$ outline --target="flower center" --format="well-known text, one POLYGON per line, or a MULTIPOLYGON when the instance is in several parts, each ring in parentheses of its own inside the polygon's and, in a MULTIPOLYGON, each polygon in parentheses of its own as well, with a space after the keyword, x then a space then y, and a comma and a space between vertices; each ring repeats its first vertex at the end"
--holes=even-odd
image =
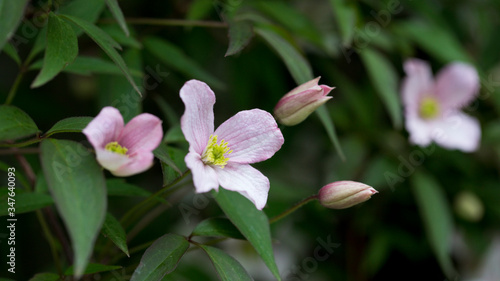
POLYGON ((127 148, 122 146, 117 143, 119 142, 109 142, 105 147, 105 149, 114 153, 123 154, 121 155, 126 155, 128 150, 127 148))
POLYGON ((421 117, 425 119, 431 119, 437 116, 438 115, 440 110, 438 101, 434 98, 428 97, 424 97, 426 98, 423 98, 420 104, 420 108, 419 112, 421 117))
POLYGON ((210 135, 207 145, 202 155, 202 160, 205 164, 218 166, 222 169, 226 165, 229 159, 229 158, 225 156, 229 155, 232 151, 225 140, 221 140, 219 144, 217 144, 217 135, 210 135))

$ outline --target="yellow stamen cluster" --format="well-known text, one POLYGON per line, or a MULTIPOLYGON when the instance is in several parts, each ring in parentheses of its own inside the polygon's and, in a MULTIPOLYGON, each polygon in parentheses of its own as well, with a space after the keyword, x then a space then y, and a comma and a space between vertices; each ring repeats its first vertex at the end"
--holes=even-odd
POLYGON ((223 140, 220 141, 220 144, 217 144, 217 135, 210 135, 207 146, 204 151, 202 155, 202 160, 205 164, 210 165, 215 165, 221 167, 219 168, 224 168, 230 158, 226 157, 228 155, 232 153, 232 150, 228 147, 228 143, 223 140))
POLYGON ((420 104, 419 112, 421 117, 425 119, 430 119, 434 118, 439 114, 440 110, 439 104, 437 100, 434 98, 430 97, 427 97, 423 98, 420 104))
POLYGON ((121 155, 126 155, 128 150, 126 147, 122 147, 122 146, 117 143, 119 142, 109 142, 105 147, 105 149, 114 153, 123 154, 121 155))

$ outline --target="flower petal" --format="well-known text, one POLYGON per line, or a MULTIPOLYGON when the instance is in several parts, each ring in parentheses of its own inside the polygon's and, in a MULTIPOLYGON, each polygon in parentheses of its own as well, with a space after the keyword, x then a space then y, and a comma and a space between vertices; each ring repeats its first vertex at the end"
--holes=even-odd
POLYGON ((224 139, 228 144, 228 146, 233 152, 227 156, 230 158, 229 162, 244 163, 242 164, 260 162, 273 156, 281 147, 284 142, 283 136, 271 114, 265 111, 257 109, 239 112, 218 127, 214 134, 217 135, 219 140, 224 139))
POLYGON ((82 132, 87 136, 87 138, 96 150, 102 149, 110 142, 117 140, 124 126, 124 122, 122 117, 120 113, 117 108, 111 107, 104 107, 101 111, 86 127, 82 132))
POLYGON ((471 102, 475 97, 478 92, 480 83, 479 82, 479 77, 475 68, 469 64, 463 63, 452 63, 441 70, 436 77, 435 92, 439 99, 443 110, 452 110, 461 108, 471 102))
POLYGON ((288 97, 309 89, 313 87, 318 86, 318 83, 321 77, 318 77, 313 79, 298 86, 290 91, 284 96, 282 97, 288 97))
POLYGON ((180 96, 185 105, 185 111, 181 119, 181 128, 184 135, 190 146, 190 151, 193 151, 201 155, 208 142, 209 136, 213 133, 214 127, 214 118, 213 107, 215 103, 215 95, 208 85, 203 82, 196 80, 190 80, 184 84, 180 91, 180 96))
POLYGON ((162 122, 158 117, 147 113, 143 113, 135 117, 127 123, 118 140, 118 143, 128 149, 128 154, 133 154, 138 150, 150 151, 154 150, 160 143, 163 137, 162 122))
POLYGON ((219 168, 215 169, 221 186, 225 189, 238 192, 254 203, 257 209, 262 210, 266 204, 270 185, 268 178, 266 177, 259 171, 247 164, 230 163, 222 169, 219 168))
POLYGON ((415 112, 418 110, 420 99, 423 95, 427 94, 431 94, 433 83, 432 72, 427 62, 417 59, 410 59, 404 62, 404 69, 407 75, 404 79, 401 86, 402 102, 405 107, 406 111, 415 112))
POLYGON ((97 160, 101 166, 108 170, 112 172, 117 170, 118 169, 122 166, 127 164, 131 162, 132 160, 131 158, 125 155, 117 153, 112 152, 105 149, 96 148, 95 150, 96 152, 96 156, 97 160))
POLYGON ((111 173, 116 176, 121 176, 121 177, 134 175, 143 172, 148 169, 153 165, 154 156, 152 152, 148 150, 137 150, 134 155, 130 155, 129 161, 115 170, 110 170, 111 173))
POLYGON ((406 112, 406 121, 405 125, 407 130, 409 133, 409 138, 411 143, 421 146, 427 146, 431 143, 432 139, 432 126, 426 121, 421 119, 414 111, 414 113, 406 112))
POLYGON ((203 163, 199 154, 190 152, 186 155, 185 160, 187 166, 191 171, 193 176, 193 182, 197 193, 202 193, 207 192, 213 189, 217 191, 219 186, 218 179, 217 175, 212 167, 203 163))
POLYGON ((452 149, 458 149, 467 152, 475 151, 478 147, 481 135, 481 129, 478 120, 462 112, 457 111, 450 114, 445 117, 435 121, 433 124, 433 138, 436 143, 445 148, 452 149))

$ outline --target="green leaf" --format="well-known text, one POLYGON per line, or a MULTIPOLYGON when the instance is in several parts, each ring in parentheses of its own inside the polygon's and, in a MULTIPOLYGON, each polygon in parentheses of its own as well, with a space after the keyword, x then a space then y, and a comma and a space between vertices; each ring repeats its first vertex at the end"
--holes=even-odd
POLYGON ((21 60, 18 54, 16 49, 15 48, 11 43, 7 43, 4 47, 3 51, 16 62, 19 67, 21 64, 21 60))
POLYGON ((20 0, 12 1, 6 0, 4 1, 0 1, 0 50, 2 50, 5 44, 11 37, 14 34, 24 15, 24 10, 29 0, 20 0))
POLYGON ((455 33, 449 31, 440 25, 435 24, 431 24, 424 22, 410 21, 395 26, 396 31, 402 36, 407 38, 417 43, 421 48, 425 50, 443 63, 448 63, 454 61, 460 61, 471 62, 471 59, 467 52, 462 48, 463 44, 461 43, 453 36, 455 33))
MULTIPOLYGON (((115 270, 123 268, 120 266, 107 265, 90 263, 85 270, 83 274, 92 274, 100 272, 112 271, 115 270)), ((66 275, 74 275, 74 268, 75 267, 71 266, 63 273, 66 275)))
POLYGON ((134 81, 123 59, 115 49, 116 48, 120 49, 120 46, 106 33, 93 24, 84 20, 72 16, 66 15, 61 15, 59 16, 75 24, 84 30, 86 34, 96 42, 107 55, 111 58, 124 74, 126 78, 134 88, 136 92, 142 95, 138 87, 134 81))
POLYGON ((429 242, 443 271, 449 279, 455 276, 455 272, 450 255, 451 251, 451 240, 454 226, 449 206, 444 193, 439 185, 434 178, 427 174, 416 172, 411 178, 412 188, 423 222, 429 242))
POLYGON ((195 0, 193 1, 192 1, 188 12, 186 16, 186 19, 193 20, 198 20, 202 19, 206 17, 213 11, 214 7, 214 2, 211 0, 195 0))
POLYGON ((60 280, 60 276, 56 274, 52 273, 38 273, 30 279, 28 280, 31 281, 56 281, 60 280))
POLYGON ((228 219, 224 218, 209 218, 199 223, 195 228, 192 233, 193 236, 203 236, 224 237, 228 237, 238 239, 245 239, 241 233, 228 219))
POLYGON ((108 196, 119 196, 142 197, 147 197, 151 195, 151 192, 150 192, 139 187, 135 185, 130 184, 126 182, 122 179, 108 179, 106 182, 108 196))
MULTIPOLYGON (((173 162, 178 168, 178 170, 182 171, 186 171, 187 169, 184 159, 187 153, 187 149, 182 149, 170 146, 167 146, 168 155, 173 162)), ((179 173, 178 171, 167 164, 165 162, 161 161, 163 176, 163 182, 164 186, 169 185, 179 177, 185 173, 179 173)))
MULTIPOLYGON (((15 213, 18 214, 26 213, 40 209, 44 207, 52 205, 54 202, 51 196, 41 193, 16 193, 16 195, 13 199, 15 204, 15 213)), ((8 216, 8 208, 10 202, 5 195, 0 203, 0 216, 8 216)))
POLYGON ((129 32, 123 13, 120 8, 118 3, 117 0, 105 0, 106 3, 111 12, 118 23, 126 35, 127 36, 129 36, 129 32))
POLYGON ((336 22, 342 37, 342 46, 350 46, 352 42, 354 34, 356 21, 356 11, 352 5, 348 4, 349 1, 343 0, 330 0, 331 7, 335 17, 336 22))
POLYGON ((325 105, 323 105, 316 109, 316 113, 325 128, 330 139, 341 159, 343 162, 346 159, 336 133, 334 125, 330 115, 327 110, 325 105))
MULTIPOLYGON (((123 74, 119 67, 115 64, 110 61, 95 57, 78 56, 73 62, 63 69, 63 72, 73 73, 75 74, 88 76, 94 73, 100 74, 123 75, 123 74)), ((32 70, 41 69, 44 60, 38 60, 30 65, 29 69, 32 70)), ((142 78, 143 74, 142 72, 134 69, 129 69, 132 76, 136 78, 138 77, 142 78)), ((124 78, 127 83, 129 82, 124 78)))
POLYGON ((189 57, 177 46, 165 40, 155 37, 147 37, 143 42, 145 48, 161 61, 161 62, 190 78, 198 79, 204 81, 215 88, 222 89, 224 88, 224 84, 210 73, 204 69, 195 61, 189 57))
POLYGON ((206 252, 213 264, 217 271, 219 275, 221 280, 226 281, 230 281, 239 280, 237 281, 254 280, 246 271, 240 263, 232 257, 223 251, 217 248, 209 246, 203 245, 199 246, 206 252))
POLYGON ((220 188, 219 191, 215 195, 215 199, 221 208, 230 220, 239 230, 252 245, 276 278, 277 280, 281 280, 278 269, 275 262, 271 241, 271 237, 269 223, 268 219, 264 212, 257 210, 254 204, 238 193, 220 188))
POLYGON ((189 242, 182 236, 175 234, 166 234, 154 242, 146 251, 142 257, 139 265, 134 272, 130 281, 155 281, 160 280, 175 269, 178 263, 189 247, 189 242))
POLYGON ((233 55, 240 52, 251 40, 254 34, 253 31, 253 24, 249 21, 245 21, 229 20, 228 22, 229 28, 228 33, 229 41, 229 45, 227 50, 225 56, 233 55))
POLYGON ((6 105, 0 105, 0 141, 10 140, 14 140, 26 137, 35 134, 39 132, 38 128, 34 122, 25 112, 18 108, 14 106, 6 105))
POLYGON ((121 28, 116 24, 107 24, 101 26, 100 25, 101 29, 111 36, 111 37, 121 45, 137 49, 142 49, 142 43, 140 42, 135 38, 134 39, 133 29, 129 30, 131 34, 129 36, 125 35, 121 28))
POLYGON ((255 32, 265 40, 280 56, 283 60, 292 76, 298 85, 314 79, 312 69, 307 60, 303 57, 301 53, 287 41, 279 35, 270 29, 266 29, 259 27, 260 28, 255 28, 255 32))
POLYGON ((324 47, 323 36, 316 26, 312 23, 310 19, 297 9, 287 3, 279 1, 258 1, 256 4, 257 8, 279 23, 282 26, 289 30, 291 34, 300 36, 315 45, 322 48, 324 47))
POLYGON ((126 235, 125 231, 120 223, 114 216, 107 212, 103 226, 102 230, 102 234, 107 237, 122 251, 128 256, 130 257, 127 245, 126 235))
MULTIPOLYGON (((105 2, 101 0, 72 0, 70 1, 64 1, 63 5, 59 9, 58 13, 72 16, 77 18, 84 19, 91 23, 95 23, 99 17, 103 10, 105 6, 105 2)), ((81 35, 82 30, 75 26, 74 29, 77 35, 81 35)))
POLYGON ((171 127, 167 132, 164 138, 164 142, 167 144, 172 143, 177 143, 186 142, 186 140, 183 133, 181 128, 180 125, 176 125, 176 126, 171 127))
POLYGON ((169 154, 167 145, 163 143, 161 143, 153 152, 155 156, 156 157, 173 169, 179 174, 182 174, 182 172, 171 158, 169 154))
POLYGON ((59 121, 46 132, 45 135, 47 137, 57 133, 74 132, 82 132, 82 130, 94 119, 91 117, 70 117, 59 121))
MULTIPOLYGON (((99 107, 112 106, 118 109, 122 115, 126 123, 142 112, 142 98, 135 93, 133 88, 123 76, 118 76, 115 75, 111 76, 101 76, 99 82, 100 82, 99 93, 99 107)), ((143 64, 142 57, 140 51, 136 49, 129 49, 123 54, 123 59, 131 69, 143 69, 143 64)), ((139 76, 134 76, 133 79, 139 86, 143 81, 143 75, 141 72, 139 76)))
POLYGON ((367 48, 359 52, 361 57, 361 58, 368 72, 371 81, 384 104, 392 120, 393 126, 399 129, 402 125, 402 116, 400 102, 398 92, 398 84, 399 78, 397 73, 391 64, 384 56, 372 49, 367 48))
POLYGON ((77 38, 71 26, 59 18, 50 11, 49 15, 45 54, 43 66, 40 72, 31 85, 32 89, 43 85, 54 78, 57 74, 76 58, 78 54, 78 43, 77 38))
POLYGON ((84 146, 76 142, 64 140, 46 139, 41 142, 41 163, 47 183, 59 213, 65 224, 72 242, 74 257, 75 275, 78 277, 82 275, 90 258, 97 237, 105 216, 107 201, 105 180, 102 169, 96 161, 94 155, 89 153, 84 146))

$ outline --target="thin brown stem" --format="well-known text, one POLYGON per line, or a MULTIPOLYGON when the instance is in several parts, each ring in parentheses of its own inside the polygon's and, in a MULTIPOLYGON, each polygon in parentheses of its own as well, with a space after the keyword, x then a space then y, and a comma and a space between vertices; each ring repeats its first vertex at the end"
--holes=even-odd
MULTIPOLYGON (((228 27, 227 23, 223 22, 211 21, 191 20, 173 19, 168 19, 146 18, 125 18, 126 22, 130 24, 143 25, 169 26, 174 26, 197 27, 222 28, 226 28, 228 27)), ((115 23, 115 19, 104 19, 99 22, 104 23, 115 23)))

